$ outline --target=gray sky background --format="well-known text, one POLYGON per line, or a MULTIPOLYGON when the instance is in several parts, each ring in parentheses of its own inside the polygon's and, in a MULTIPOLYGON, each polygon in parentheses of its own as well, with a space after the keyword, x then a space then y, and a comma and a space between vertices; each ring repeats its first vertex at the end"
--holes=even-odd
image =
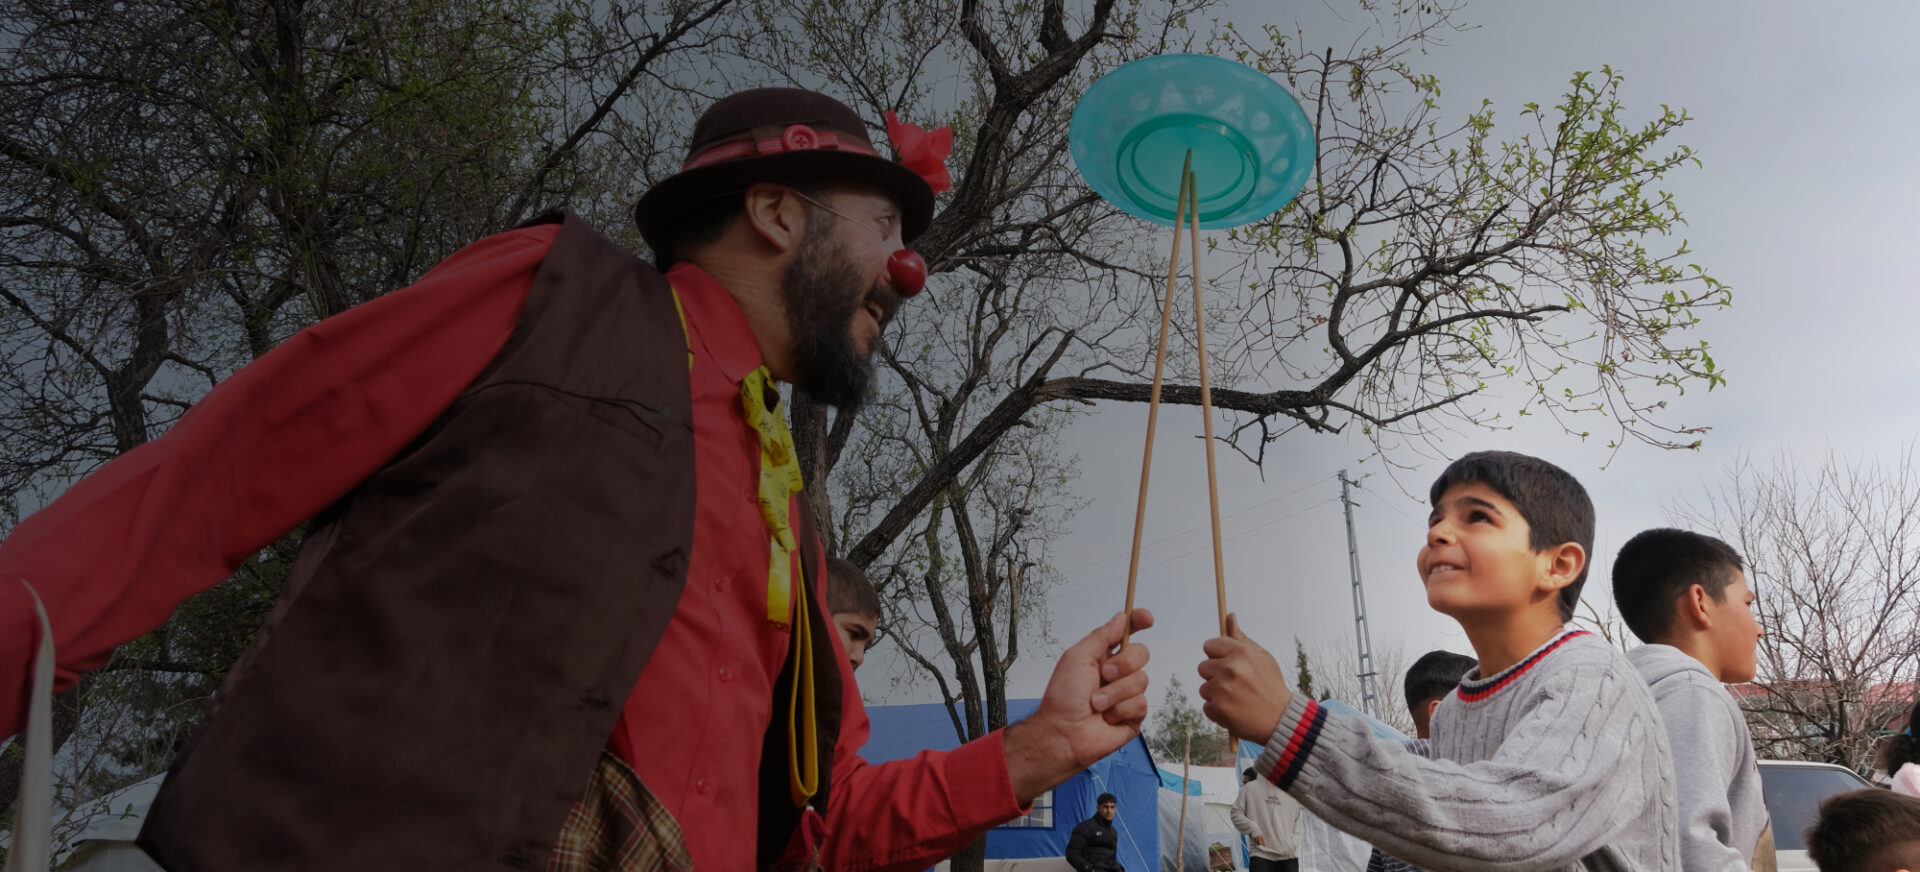
MULTIPOLYGON (((1578 475, 1595 499, 1599 523, 1587 598, 1605 605, 1612 554, 1633 532, 1665 522, 1669 506, 1701 496, 1741 454, 1767 461, 1786 450, 1809 462, 1825 451, 1892 462, 1920 430, 1920 411, 1909 401, 1916 368, 1912 206, 1920 197, 1913 138, 1920 127, 1910 35, 1920 31, 1920 7, 1894 3, 1574 3, 1485 0, 1467 5, 1461 19, 1475 26, 1418 62, 1442 82, 1444 118, 1459 118, 1487 97, 1508 123, 1526 101, 1555 105, 1573 71, 1610 65, 1628 77, 1622 99, 1637 119, 1669 103, 1695 116, 1674 139, 1696 148, 1705 164, 1670 178, 1697 262, 1735 289, 1733 308, 1710 314, 1697 336, 1710 341, 1729 384, 1677 399, 1669 422, 1712 426, 1698 452, 1663 452, 1632 441, 1610 462, 1603 429, 1587 444, 1544 421, 1511 431, 1462 431, 1442 443, 1447 455, 1500 447, 1541 455, 1578 475)), ((1365 441, 1298 432, 1271 449, 1264 475, 1230 451, 1219 452, 1229 603, 1252 634, 1290 663, 1294 636, 1313 647, 1352 646, 1345 530, 1333 475, 1371 473, 1356 518, 1375 656, 1398 645, 1409 659, 1437 646, 1472 653, 1457 625, 1428 609, 1412 565, 1424 534, 1425 505, 1382 474, 1365 441)), ((1059 650, 1121 607, 1146 408, 1116 403, 1082 419, 1065 439, 1082 464, 1077 493, 1089 502, 1052 550, 1064 578, 1052 597, 1052 644, 1026 644, 1009 695, 1038 696, 1059 650)), ((1176 674, 1191 694, 1201 645, 1216 629, 1199 419, 1196 410, 1169 406, 1160 423, 1146 541, 1137 601, 1155 610, 1159 626, 1138 638, 1152 647, 1153 701, 1176 674)), ((1299 22, 1311 42, 1343 26, 1319 3, 1244 2, 1239 23, 1299 22)), ((884 683, 892 659, 883 646, 863 671, 873 703, 937 702, 937 688, 884 683)), ((1417 467, 1398 478, 1419 493, 1445 464, 1403 451, 1393 459, 1417 467)))

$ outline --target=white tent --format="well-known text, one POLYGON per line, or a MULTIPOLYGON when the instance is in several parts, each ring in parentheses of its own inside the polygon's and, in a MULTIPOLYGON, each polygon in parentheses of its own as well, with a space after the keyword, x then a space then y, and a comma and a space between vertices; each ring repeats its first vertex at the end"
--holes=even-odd
MULTIPOLYGON (((1186 868, 1197 872, 1206 868, 1209 847, 1215 843, 1233 847, 1236 864, 1244 865, 1240 850, 1241 838, 1231 821, 1230 810, 1238 794, 1240 779, 1238 770, 1230 767, 1197 767, 1191 767, 1189 777, 1198 795, 1187 794, 1186 848, 1187 858, 1186 868)), ((1177 858, 1174 848, 1178 828, 1182 795, 1178 790, 1179 772, 1163 768, 1163 787, 1160 798, 1160 817, 1162 865, 1167 869, 1176 868, 1177 858)))
MULTIPOLYGON (((1230 812, 1241 786, 1241 770, 1225 767, 1192 767, 1190 777, 1200 794, 1187 796, 1186 869, 1198 872, 1206 868, 1209 846, 1217 843, 1232 846, 1235 868, 1246 868, 1243 838, 1233 825, 1230 812)), ((1343 833, 1308 813, 1304 817, 1300 867, 1303 872, 1364 872, 1371 848, 1365 842, 1343 833)), ((1174 846, 1182 795, 1177 791, 1178 774, 1171 779, 1174 786, 1160 790, 1161 820, 1162 870, 1175 870, 1177 861, 1174 846)))
POLYGON ((69 848, 53 857, 55 867, 74 872, 161 872, 161 867, 133 844, 165 775, 158 775, 76 808, 65 816, 69 824, 78 824, 80 830, 62 840, 69 848))

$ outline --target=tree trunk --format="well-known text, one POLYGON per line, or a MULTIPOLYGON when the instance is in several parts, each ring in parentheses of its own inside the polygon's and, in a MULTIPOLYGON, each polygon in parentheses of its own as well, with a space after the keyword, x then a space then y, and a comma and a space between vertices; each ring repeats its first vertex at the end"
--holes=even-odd
POLYGON ((788 393, 792 435, 804 485, 803 496, 811 502, 811 507, 818 522, 816 526, 827 554, 837 556, 831 499, 827 483, 832 464, 829 456, 828 407, 795 388, 788 393))
POLYGON ((984 834, 972 842, 960 852, 952 857, 950 861, 950 872, 982 872, 986 853, 986 835, 984 834))

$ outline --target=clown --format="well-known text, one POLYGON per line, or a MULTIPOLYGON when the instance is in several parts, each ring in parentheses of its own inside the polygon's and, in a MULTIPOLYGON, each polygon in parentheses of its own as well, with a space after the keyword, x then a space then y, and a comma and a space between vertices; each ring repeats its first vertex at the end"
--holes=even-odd
POLYGON ((905 246, 929 225, 949 134, 888 123, 905 165, 878 157, 857 114, 811 91, 767 88, 724 97, 698 119, 683 170, 645 193, 634 215, 659 264, 642 262, 568 213, 478 241, 434 267, 418 283, 310 327, 221 384, 166 434, 84 479, 0 543, 0 732, 19 729, 30 653, 40 641, 31 601, 44 601, 66 684, 292 528, 311 522, 281 602, 220 690, 211 714, 162 786, 140 844, 169 870, 570 869, 926 868, 1136 735, 1145 712, 1145 648, 1111 649, 1149 614, 1119 615, 1064 653, 1035 716, 950 752, 872 767, 856 756, 869 728, 844 652, 823 610, 824 561, 780 407, 782 381, 849 411, 866 395, 879 332, 925 281, 925 265, 905 246))

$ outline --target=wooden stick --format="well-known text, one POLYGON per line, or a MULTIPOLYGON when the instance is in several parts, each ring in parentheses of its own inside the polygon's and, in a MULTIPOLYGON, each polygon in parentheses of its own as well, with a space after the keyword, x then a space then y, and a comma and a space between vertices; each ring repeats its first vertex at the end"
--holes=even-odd
POLYGON ((1158 410, 1160 403, 1165 356, 1169 333, 1171 309, 1174 305, 1178 274, 1181 234, 1180 222, 1189 205, 1191 156, 1189 150, 1182 173, 1182 179, 1177 201, 1173 239, 1151 389, 1140 484, 1127 581, 1122 649, 1130 642, 1132 612, 1134 608, 1136 586, 1158 410))
POLYGON ((1181 792, 1181 807, 1176 840, 1178 861, 1177 868, 1178 872, 1184 872, 1185 851, 1184 832, 1189 798, 1192 725, 1188 724, 1186 728, 1186 746, 1183 758, 1183 766, 1181 792))
POLYGON ((1189 160, 1187 174, 1182 190, 1191 190, 1195 206, 1189 210, 1193 291, 1196 316, 1196 337, 1199 362, 1200 391, 1204 427, 1206 468, 1209 492, 1217 602, 1221 636, 1228 633, 1223 551, 1214 446, 1215 440, 1211 412, 1210 385, 1203 302, 1197 199, 1197 185, 1189 160))

